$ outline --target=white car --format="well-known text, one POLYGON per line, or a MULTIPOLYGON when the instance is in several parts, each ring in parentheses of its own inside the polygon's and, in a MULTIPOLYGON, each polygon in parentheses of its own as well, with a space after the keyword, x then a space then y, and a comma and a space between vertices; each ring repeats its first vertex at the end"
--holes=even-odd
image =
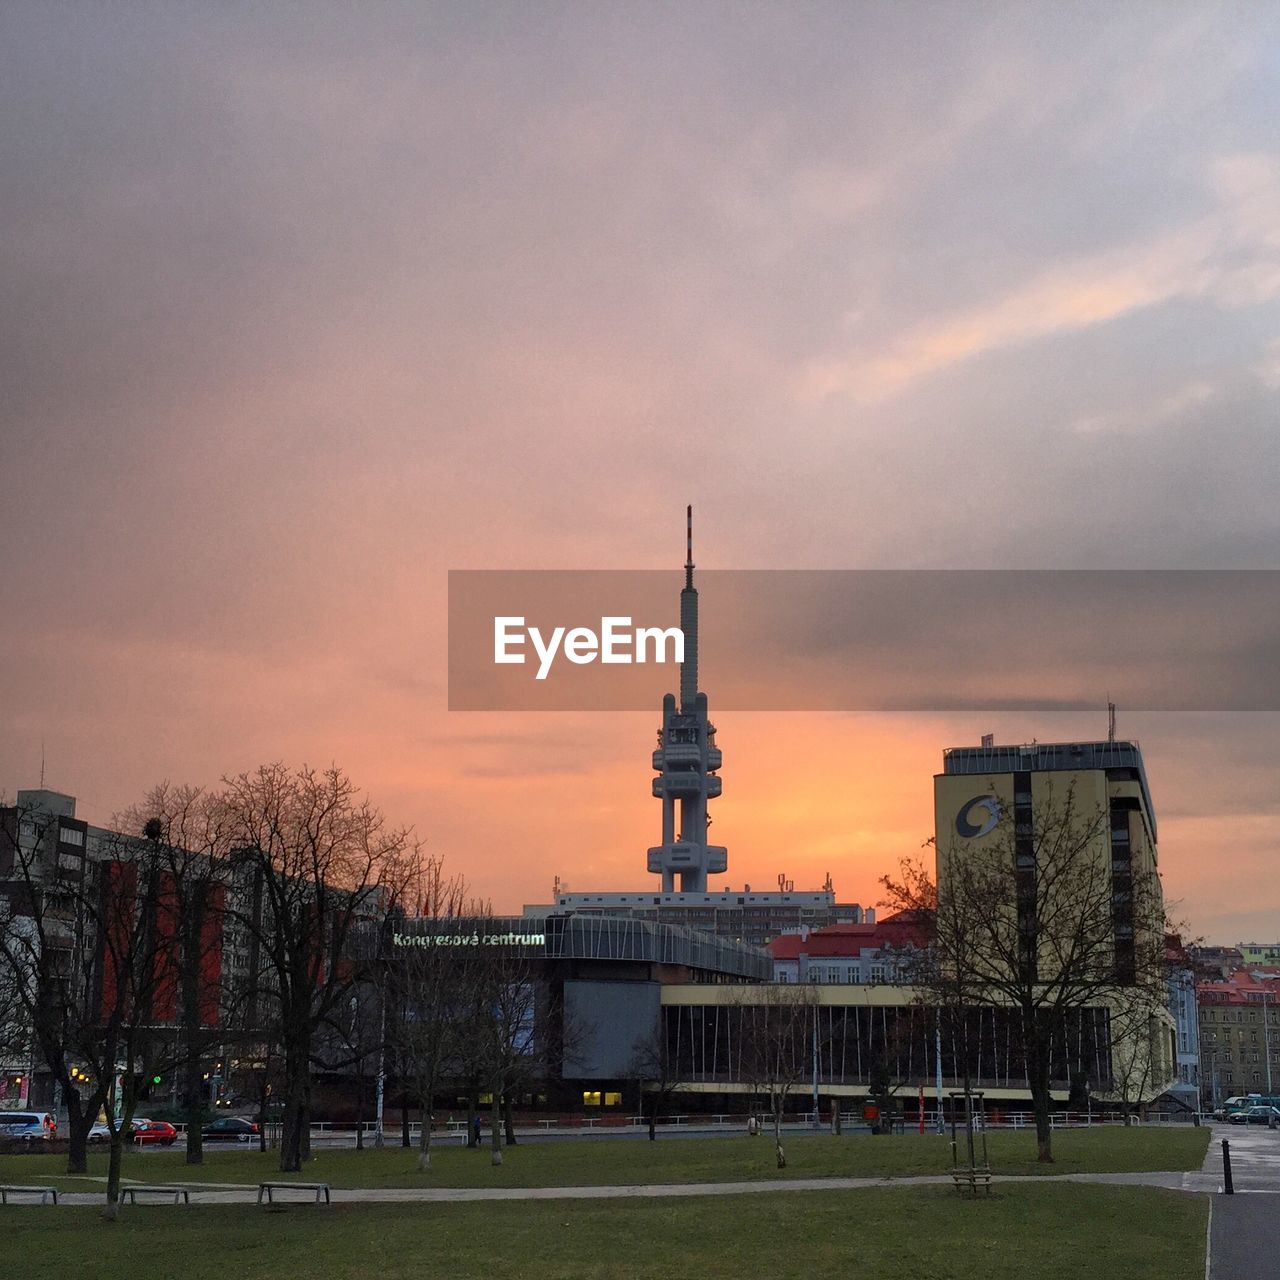
POLYGON ((56 1136, 57 1127, 56 1118, 49 1112, 14 1112, 0 1111, 0 1138, 17 1139, 28 1142, 53 1140, 56 1136))

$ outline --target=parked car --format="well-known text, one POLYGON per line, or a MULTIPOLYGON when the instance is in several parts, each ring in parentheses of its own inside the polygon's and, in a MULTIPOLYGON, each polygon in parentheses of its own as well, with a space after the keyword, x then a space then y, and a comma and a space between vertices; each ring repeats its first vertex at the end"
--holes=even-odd
POLYGON ((169 1122, 135 1118, 131 1126, 129 1136, 131 1141, 138 1146, 154 1145, 173 1146, 177 1136, 177 1129, 169 1122))
POLYGON ((57 1129, 56 1119, 51 1113, 27 1111, 0 1111, 0 1138, 8 1138, 26 1141, 50 1141, 56 1137, 57 1129))
POLYGON ((89 1131, 87 1139, 89 1145, 107 1145, 110 1141, 110 1128, 104 1123, 99 1122, 94 1124, 89 1131))
POLYGON ((1245 1112, 1256 1106, 1270 1106, 1280 1108, 1280 1096, 1275 1096, 1254 1093, 1245 1095, 1236 1095, 1226 1098, 1220 1107, 1213 1111, 1214 1119, 1231 1120, 1235 1114, 1245 1112))
POLYGON ((1274 1126, 1280 1123, 1280 1109, 1269 1105, 1258 1105, 1229 1114, 1227 1118, 1230 1123, 1237 1124, 1256 1124, 1274 1126))
POLYGON ((255 1139, 259 1133, 259 1125, 243 1118, 227 1116, 213 1121, 202 1127, 202 1137, 205 1142, 216 1141, 233 1141, 247 1144, 255 1139))

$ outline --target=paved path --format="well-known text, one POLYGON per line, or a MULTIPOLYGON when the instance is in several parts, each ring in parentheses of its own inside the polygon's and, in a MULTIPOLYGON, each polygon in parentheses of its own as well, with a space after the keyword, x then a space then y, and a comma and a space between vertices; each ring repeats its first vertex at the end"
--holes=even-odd
MULTIPOLYGON (((899 1177, 831 1177, 800 1179, 767 1179, 729 1182, 511 1188, 476 1187, 466 1188, 384 1187, 349 1189, 332 1188, 332 1200, 336 1203, 421 1203, 618 1198, 670 1198, 814 1191, 850 1190, 929 1185, 951 1186, 950 1174, 899 1177)), ((1139 1173, 1078 1173, 1058 1175, 996 1175, 992 1182, 1037 1184, 1071 1182, 1111 1185, 1145 1185, 1185 1191, 1184 1179, 1190 1175, 1174 1171, 1139 1173)), ((257 1202, 258 1184, 192 1183, 187 1184, 192 1194, 192 1205, 244 1204, 257 1202)), ((60 1194, 60 1203, 75 1205, 101 1205, 102 1192, 67 1192, 60 1194)), ((299 1190, 298 1199, 309 1199, 309 1193, 299 1190)))
POLYGON ((1211 1140, 1201 1171, 1182 1175, 1184 1189, 1211 1193, 1211 1216, 1207 1280, 1280 1280, 1280 1133, 1260 1126, 1212 1125, 1211 1140), (1229 1141, 1235 1195, 1220 1194, 1224 1191, 1222 1140, 1229 1141))

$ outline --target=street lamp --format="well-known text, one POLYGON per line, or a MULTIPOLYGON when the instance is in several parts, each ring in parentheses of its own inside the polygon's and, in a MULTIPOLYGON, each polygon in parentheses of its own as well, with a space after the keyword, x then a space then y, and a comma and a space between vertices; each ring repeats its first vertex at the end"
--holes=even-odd
POLYGON ((1263 984, 1262 995, 1264 1022, 1264 1055, 1266 1066, 1266 1078, 1268 1099, 1272 1096, 1272 1073, 1270 1045, 1269 1002, 1269 988, 1263 984))

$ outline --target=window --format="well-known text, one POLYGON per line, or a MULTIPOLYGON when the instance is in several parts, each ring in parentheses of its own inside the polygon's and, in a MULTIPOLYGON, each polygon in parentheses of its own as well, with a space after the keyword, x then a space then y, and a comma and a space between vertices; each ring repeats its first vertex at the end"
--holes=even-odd
POLYGON ((61 843, 72 845, 76 847, 83 847, 84 843, 84 833, 77 829, 66 827, 59 827, 59 839, 61 843))
POLYGON ((870 966, 870 972, 869 981, 873 984, 877 984, 885 982, 886 978, 886 970, 885 965, 881 962, 873 962, 870 966))
POLYGON ((604 1106, 621 1106, 622 1102, 622 1096, 621 1092, 608 1091, 604 1093, 604 1106))
POLYGON ((584 1106, 597 1107, 602 1105, 602 1092, 597 1090, 595 1091, 584 1091, 582 1097, 584 1106))

